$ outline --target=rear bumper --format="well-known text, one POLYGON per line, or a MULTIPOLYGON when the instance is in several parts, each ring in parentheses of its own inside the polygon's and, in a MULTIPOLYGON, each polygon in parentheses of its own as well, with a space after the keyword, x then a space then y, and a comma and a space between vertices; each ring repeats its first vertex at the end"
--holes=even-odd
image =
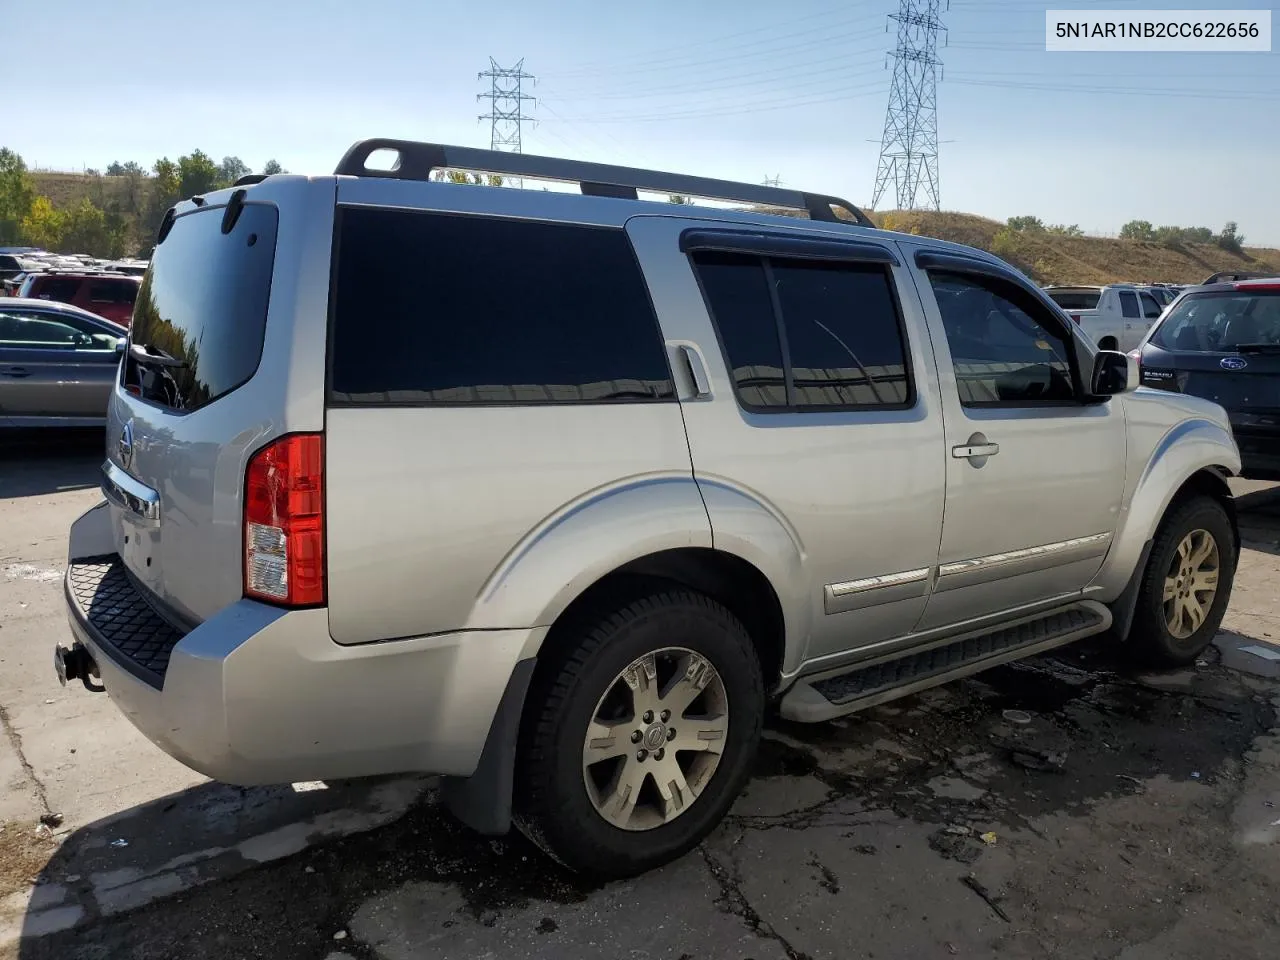
MULTIPOLYGON (((91 652, 109 696, 142 733, 179 761, 216 780, 243 785, 331 779, 419 771, 468 777, 475 771, 508 681, 525 651, 536 648, 538 630, 469 631, 357 646, 341 646, 330 639, 327 609, 288 611, 248 600, 238 600, 171 644, 163 673, 136 669, 132 657, 149 656, 157 664, 152 646, 139 653, 98 627, 70 582, 79 560, 105 557, 110 513, 101 505, 84 514, 71 528, 67 597, 71 633, 91 652)), ((140 595, 121 596, 117 584, 112 604, 146 603, 140 595)))

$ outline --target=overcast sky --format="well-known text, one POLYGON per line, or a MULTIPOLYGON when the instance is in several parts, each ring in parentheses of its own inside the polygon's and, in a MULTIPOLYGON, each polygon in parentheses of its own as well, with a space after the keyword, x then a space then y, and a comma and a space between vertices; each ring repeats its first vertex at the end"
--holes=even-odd
MULTIPOLYGON (((21 30, 7 46, 0 72, 13 104, 0 140, 41 168, 78 169, 133 159, 145 164, 200 148, 214 156, 238 155, 256 170, 272 156, 293 172, 329 173, 350 142, 375 135, 487 146, 490 132, 476 100, 490 56, 506 67, 520 59, 537 80, 524 150, 753 181, 780 175, 783 184, 869 203, 890 78, 885 56, 895 37, 885 29, 896 0, 836 4, 828 0, 654 0, 631 6, 588 0, 466 3, 398 0, 223 0, 215 6, 139 0, 61 0, 56 31, 21 30)), ((1046 53, 1043 3, 1015 0, 944 0, 942 18, 949 29, 938 93, 942 207, 1001 219, 1023 213, 1111 233, 1129 219, 1214 228, 1234 218, 1249 242, 1280 246, 1280 53, 1046 53)), ((1075 7, 1150 8, 1150 0, 1109 0, 1075 7)), ((1161 8, 1214 5, 1162 0, 1161 8)))

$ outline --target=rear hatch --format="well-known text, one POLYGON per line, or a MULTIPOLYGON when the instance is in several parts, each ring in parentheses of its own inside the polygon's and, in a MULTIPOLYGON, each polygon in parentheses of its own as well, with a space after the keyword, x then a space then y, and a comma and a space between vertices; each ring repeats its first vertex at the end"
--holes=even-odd
POLYGON ((139 289, 127 350, 109 406, 104 469, 118 551, 133 578, 170 619, 190 627, 239 599, 243 592, 244 485, 251 454, 282 434, 322 430, 325 326, 335 180, 278 177, 247 188, 209 194, 200 205, 184 201, 165 221, 149 268, 139 289))
POLYGON ((1190 294, 1173 307, 1153 331, 1141 351, 1142 381, 1145 385, 1187 393, 1213 401, 1225 408, 1235 429, 1280 430, 1280 284, 1237 284, 1230 289, 1190 294))

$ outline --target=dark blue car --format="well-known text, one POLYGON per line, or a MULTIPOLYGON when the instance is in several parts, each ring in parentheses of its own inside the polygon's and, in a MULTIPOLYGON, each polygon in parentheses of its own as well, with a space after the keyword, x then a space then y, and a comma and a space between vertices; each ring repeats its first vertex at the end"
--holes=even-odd
POLYGON ((1170 307, 1130 356, 1140 363, 1142 385, 1200 396, 1218 403, 1227 410, 1243 463, 1242 475, 1251 479, 1280 480, 1280 278, 1209 284, 1187 288, 1170 307))

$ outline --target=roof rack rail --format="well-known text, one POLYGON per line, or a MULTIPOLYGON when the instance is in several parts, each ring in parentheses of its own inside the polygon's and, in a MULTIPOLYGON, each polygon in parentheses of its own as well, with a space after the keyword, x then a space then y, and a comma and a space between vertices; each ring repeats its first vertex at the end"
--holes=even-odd
POLYGON ((235 181, 231 186, 236 187, 251 185, 259 183, 266 179, 268 175, 260 173, 250 173, 242 176, 235 181))
POLYGON ((830 222, 849 222, 835 214, 833 207, 846 211, 857 225, 874 228, 874 224, 859 208, 840 198, 788 189, 559 158, 393 139, 377 138, 359 141, 348 150, 334 172, 339 175, 427 181, 436 170, 454 169, 573 182, 577 182, 583 194, 636 200, 638 189, 763 205, 806 211, 812 220, 830 222), (370 168, 367 164, 372 153, 389 150, 398 156, 391 169, 370 168))

